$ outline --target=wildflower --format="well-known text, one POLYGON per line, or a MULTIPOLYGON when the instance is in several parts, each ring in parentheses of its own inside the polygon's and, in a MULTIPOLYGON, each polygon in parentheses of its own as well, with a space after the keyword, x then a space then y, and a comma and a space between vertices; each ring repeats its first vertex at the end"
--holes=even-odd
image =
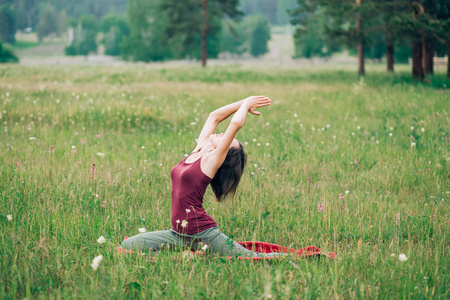
POLYGON ((437 216, 432 213, 430 216, 430 218, 433 218, 437 216))
POLYGON ((181 225, 184 229, 187 225, 189 223, 185 220, 183 220, 181 224, 181 225))
POLYGON ((74 154, 75 154, 78 152, 74 149, 70 151, 74 154))
POLYGON ((104 156, 104 154, 99 152, 96 154, 99 156, 104 156))
POLYGON ((103 257, 104 256, 100 255, 94 258, 92 263, 91 266, 94 271, 98 269, 99 265, 99 263, 100 263, 102 259, 103 261, 103 257))
POLYGON ((99 195, 95 193, 91 194, 96 197, 99 197, 99 195))
POLYGON ((298 117, 297 113, 294 113, 294 117, 297 118, 298 117))
POLYGON ((37 138, 33 137, 30 137, 29 140, 35 140, 37 138))
POLYGON ((15 164, 16 169, 19 165, 19 163, 17 161, 15 164))
POLYGON ((326 128, 330 128, 330 124, 328 124, 327 123, 326 128))
POLYGON ((408 261, 406 260, 408 259, 405 254, 400 254, 399 256, 399 260, 402 262, 408 261))
POLYGON ((267 143, 264 145, 268 146, 271 144, 267 143))
POLYGON ((50 146, 50 150, 49 150, 52 154, 54 151, 54 146, 50 146))
POLYGON ((101 135, 99 134, 96 135, 97 138, 101 138, 101 135))
POLYGON ((96 168, 95 162, 94 164, 93 162, 91 169, 92 174, 95 174, 96 168))
POLYGON ((190 209, 186 209, 186 213, 190 213, 192 211, 190 209))
POLYGON ((100 236, 97 240, 98 243, 101 244, 105 243, 106 241, 106 239, 102 236, 100 236))
POLYGON ((414 128, 415 127, 411 126, 411 130, 414 130, 414 128))
POLYGON ((319 204, 318 207, 318 212, 324 212, 324 210, 323 206, 319 204))
POLYGON ((389 132, 389 136, 392 136, 394 134, 390 133, 389 132))
POLYGON ((422 133, 426 130, 422 127, 421 130, 422 133))
POLYGON ((179 224, 180 222, 180 220, 176 220, 176 223, 179 224))
POLYGON ((393 253, 390 254, 391 257, 395 257, 395 254, 393 253))
POLYGON ((416 143, 415 142, 411 142, 411 147, 415 147, 416 145, 416 143))
POLYGON ((203 251, 207 251, 205 250, 209 247, 206 243, 202 248, 203 251))
POLYGON ((344 199, 344 196, 341 194, 339 194, 339 199, 344 199))
POLYGON ((86 139, 83 139, 82 142, 82 144, 85 144, 86 143, 86 139))
POLYGON ((146 231, 146 229, 144 228, 140 228, 137 230, 141 233, 145 233, 146 231))
POLYGON ((141 146, 141 149, 145 149, 145 146, 141 146))
POLYGON ((77 147, 74 145, 70 147, 73 149, 75 149, 77 147))
POLYGON ((8 221, 12 221, 13 218, 11 214, 7 215, 7 217, 8 221))
POLYGON ((308 185, 311 186, 312 180, 312 178, 310 177, 307 178, 308 182, 308 185))
POLYGON ((357 130, 360 130, 361 128, 361 126, 357 126, 357 130))
POLYGON ((254 174, 254 172, 251 172, 252 177, 254 174))
POLYGON ((349 194, 349 191, 347 190, 346 189, 345 194, 349 194))

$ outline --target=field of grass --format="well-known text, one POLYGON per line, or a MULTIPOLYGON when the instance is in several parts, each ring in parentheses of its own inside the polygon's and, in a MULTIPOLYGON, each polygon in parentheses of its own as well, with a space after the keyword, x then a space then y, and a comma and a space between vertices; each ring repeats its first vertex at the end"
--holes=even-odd
POLYGON ((97 66, 55 66, 35 67, 11 65, 0 66, 0 299, 134 298, 205 299, 251 298, 294 299, 366 298, 385 299, 448 299, 450 295, 450 141, 450 83, 443 74, 437 74, 426 84, 411 82, 409 70, 399 68, 395 75, 387 75, 381 67, 369 66, 364 82, 356 76, 356 70, 279 68, 230 66, 201 68, 196 66, 172 67, 140 64, 117 67, 97 66), (265 94, 272 98, 272 106, 261 109, 262 117, 249 115, 237 138, 245 144, 249 160, 235 199, 221 204, 214 202, 210 188, 205 195, 204 206, 218 223, 222 231, 237 241, 258 240, 295 248, 314 245, 336 253, 336 259, 265 262, 226 261, 212 255, 183 260, 179 253, 162 253, 154 260, 147 254, 117 254, 116 249, 125 236, 135 235, 142 226, 148 231, 170 229, 170 169, 194 148, 196 138, 208 113, 213 109, 253 94, 265 94), (96 271, 91 268, 92 259, 100 254, 104 257, 96 271), (96 243, 100 236, 106 237, 106 244, 96 243), (408 261, 399 261, 399 254, 404 254, 408 261))

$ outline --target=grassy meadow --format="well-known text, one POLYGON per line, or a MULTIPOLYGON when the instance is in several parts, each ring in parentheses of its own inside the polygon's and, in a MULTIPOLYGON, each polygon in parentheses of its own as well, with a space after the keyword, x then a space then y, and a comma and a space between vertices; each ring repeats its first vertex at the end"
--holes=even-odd
POLYGON ((119 66, 0 66, 0 299, 120 299, 124 298, 167 299, 317 299, 448 299, 450 295, 450 104, 449 82, 443 73, 432 76, 429 83, 412 83, 409 68, 400 66, 394 75, 385 74, 384 66, 368 66, 368 74, 362 81, 357 77, 355 67, 318 67, 314 68, 229 66, 177 66, 136 64, 119 66), (244 143, 248 156, 248 163, 236 196, 225 203, 215 203, 210 188, 205 195, 204 207, 218 223, 222 231, 237 241, 258 240, 295 248, 313 245, 336 253, 336 259, 265 262, 230 261, 211 256, 182 259, 180 253, 161 253, 155 260, 147 254, 118 254, 116 249, 125 236, 135 235, 143 227, 150 231, 170 229, 170 169, 195 147, 195 141, 209 112, 218 107, 254 94, 265 94, 272 98, 272 106, 261 109, 262 117, 249 115, 237 138, 244 143), (104 257, 96 271, 90 266, 97 255, 104 257), (96 241, 101 235, 107 240, 102 245, 96 241), (398 260, 401 253, 407 257, 406 261, 398 260))

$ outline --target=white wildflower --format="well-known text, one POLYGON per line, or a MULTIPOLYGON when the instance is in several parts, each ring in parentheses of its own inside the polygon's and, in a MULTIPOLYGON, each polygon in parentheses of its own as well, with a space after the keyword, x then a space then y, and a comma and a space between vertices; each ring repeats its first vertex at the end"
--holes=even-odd
POLYGON ((177 222, 179 225, 180 221, 181 220, 176 220, 176 224, 177 222))
POLYGON ((181 224, 181 225, 184 229, 187 225, 189 223, 185 220, 183 220, 181 224))
POLYGON ((94 258, 92 263, 91 266, 94 269, 92 270, 97 270, 99 266, 99 263, 103 260, 103 256, 101 255, 98 256, 94 258))
POLYGON ((399 259, 402 263, 403 262, 407 261, 407 258, 405 254, 401 254, 399 255, 399 259))
POLYGON ((422 127, 421 130, 422 133, 426 130, 422 127))
POLYGON ((74 145, 70 147, 73 149, 75 149, 77 147, 74 145))
POLYGON ((203 251, 207 251, 205 250, 209 247, 206 243, 202 248, 203 251))
POLYGON ((101 244, 105 243, 106 241, 106 239, 102 236, 100 236, 97 240, 98 243, 101 244))
POLYGON ((12 221, 13 218, 11 214, 7 215, 7 217, 8 221, 12 221))
POLYGON ((192 211, 190 209, 186 209, 186 213, 190 213, 192 211))
POLYGON ((35 140, 37 138, 33 137, 30 137, 29 140, 35 140))
POLYGON ((350 193, 347 189, 345 192, 345 194, 349 194, 350 193))
POLYGON ((96 154, 99 156, 104 156, 104 154, 99 152, 96 154))
POLYGON ((416 143, 415 142, 411 142, 411 147, 415 147, 416 145, 416 143))
POLYGON ((140 228, 137 230, 141 233, 145 233, 146 231, 145 226, 144 228, 140 228))

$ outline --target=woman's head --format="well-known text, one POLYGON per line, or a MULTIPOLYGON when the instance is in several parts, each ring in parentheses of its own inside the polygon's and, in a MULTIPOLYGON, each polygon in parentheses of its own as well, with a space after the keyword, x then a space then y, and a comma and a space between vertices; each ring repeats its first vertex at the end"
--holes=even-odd
POLYGON ((242 143, 238 142, 238 147, 231 147, 228 152, 224 162, 223 163, 216 173, 210 184, 214 193, 218 202, 222 201, 226 196, 230 195, 234 195, 241 178, 246 162, 247 157, 243 147, 242 143))

